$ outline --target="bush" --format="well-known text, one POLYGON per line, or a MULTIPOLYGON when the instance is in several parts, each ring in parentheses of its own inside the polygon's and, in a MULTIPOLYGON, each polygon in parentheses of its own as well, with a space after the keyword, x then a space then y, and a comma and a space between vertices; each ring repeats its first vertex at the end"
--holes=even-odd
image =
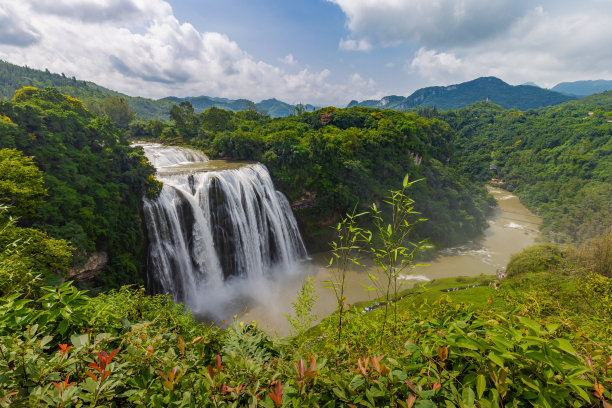
POLYGON ((507 276, 510 277, 525 273, 534 273, 546 271, 560 264, 560 263, 564 256, 563 252, 555 245, 551 244, 539 244, 528 248, 522 252, 512 256, 507 266, 507 276))

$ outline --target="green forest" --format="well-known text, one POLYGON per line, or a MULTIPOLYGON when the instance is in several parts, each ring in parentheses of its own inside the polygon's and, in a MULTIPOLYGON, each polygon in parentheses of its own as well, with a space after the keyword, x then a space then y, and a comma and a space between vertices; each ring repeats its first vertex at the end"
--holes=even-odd
POLYGON ((324 407, 610 407, 612 402, 612 251, 611 176, 612 93, 608 92, 557 106, 521 112, 482 102, 452 112, 428 108, 407 112, 356 107, 346 109, 326 108, 275 120, 251 108, 236 113, 213 108, 197 114, 187 100, 169 108, 170 122, 136 120, 129 102, 118 98, 108 107, 129 115, 121 125, 55 88, 23 87, 10 100, 0 102, 0 406, 198 407, 203 406, 324 407), (141 197, 156 197, 161 187, 140 148, 129 147, 132 140, 153 140, 203 149, 210 157, 263 162, 269 169, 278 189, 288 196, 310 248, 330 249, 345 283, 346 262, 361 262, 367 255, 382 265, 386 287, 374 301, 350 305, 339 295, 337 312, 310 328, 313 296, 305 282, 293 308, 293 336, 272 337, 253 322, 230 321, 226 329, 196 321, 189 311, 166 295, 148 295, 142 287, 147 241, 141 218, 141 197), (485 181, 496 178, 543 218, 543 238, 548 241, 514 255, 507 266, 507 278, 500 281, 491 276, 439 279, 404 290, 397 287, 397 269, 411 264, 426 239, 437 248, 459 243, 480 233, 486 225, 485 215, 493 202, 486 193, 485 181), (107 266, 89 284, 72 284, 71 271, 99 252, 108 255, 107 266), (359 224, 351 212, 372 211, 372 222, 359 224))
POLYGON ((420 238, 428 237, 435 245, 446 246, 463 241, 483 230, 489 203, 482 183, 475 183, 449 166, 454 154, 454 134, 446 123, 396 111, 354 107, 346 109, 327 108, 287 118, 272 119, 253 110, 234 113, 213 108, 197 115, 189 102, 183 102, 170 110, 173 122, 169 124, 154 122, 132 122, 129 135, 136 140, 153 139, 168 143, 185 144, 203 149, 210 157, 263 162, 269 169, 277 188, 285 194, 294 205, 294 212, 311 247, 317 243, 325 245, 328 240, 321 240, 320 235, 330 232, 329 225, 338 221, 341 215, 352 207, 366 208, 374 201, 379 201, 392 188, 400 184, 406 172, 413 179, 426 179, 423 183, 415 185, 412 193, 420 211, 429 222, 416 230, 420 238))
POLYGON ((21 228, 43 247, 48 246, 52 251, 29 247, 35 242, 17 232, 3 234, 2 239, 5 246, 19 238, 32 256, 26 263, 46 278, 57 276, 66 277, 72 264, 81 267, 92 253, 105 252, 109 258, 103 274, 97 276, 97 286, 117 287, 121 284, 142 282, 143 259, 146 253, 146 240, 139 211, 143 194, 155 194, 160 187, 153 177, 155 171, 138 150, 131 148, 125 134, 109 120, 90 113, 79 100, 63 95, 54 88, 38 89, 26 86, 17 92, 12 102, 0 101, 0 167, 7 170, 0 173, 0 203, 3 207, 2 221, 11 225, 10 230, 21 228))
POLYGON ((493 104, 482 102, 460 110, 431 114, 449 123, 456 132, 456 144, 457 160, 454 165, 458 172, 472 176, 472 180, 502 179, 504 187, 518 195, 526 206, 543 217, 542 231, 546 240, 557 242, 581 242, 597 236, 609 233, 612 226, 612 102, 612 92, 608 91, 576 101, 538 110, 521 111, 515 110, 505 110, 493 104), (495 165, 496 170, 490 171, 491 164, 495 165))

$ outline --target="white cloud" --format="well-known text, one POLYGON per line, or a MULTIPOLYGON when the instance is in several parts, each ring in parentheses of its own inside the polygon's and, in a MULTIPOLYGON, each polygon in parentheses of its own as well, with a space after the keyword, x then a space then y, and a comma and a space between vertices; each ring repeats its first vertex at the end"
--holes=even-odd
POLYGON ((472 43, 501 33, 522 15, 529 0, 355 0, 327 0, 338 5, 347 16, 347 27, 355 37, 372 44, 383 45, 392 45, 404 42, 414 42, 428 46, 454 45, 472 43))
MULTIPOLYGON (((191 24, 178 22, 169 4, 162 0, 23 0, 17 3, 11 0, 0 0, 0 45, 0 58, 13 63, 73 75, 128 94, 149 97, 207 95, 258 100, 275 97, 292 103, 299 99, 313 103, 345 103, 346 95, 354 93, 350 81, 340 84, 331 82, 328 69, 316 73, 304 68, 297 73, 256 59, 241 49, 239 45, 222 33, 200 32, 191 24)), ((282 60, 289 68, 298 64, 290 53, 282 60)))
POLYGON ((469 69, 463 61, 452 53, 438 52, 434 50, 429 50, 425 48, 420 48, 416 53, 410 64, 409 69, 423 78, 425 78, 431 83, 444 83, 448 81, 448 77, 460 80, 468 79, 469 75, 469 69))
POLYGON ((612 53, 605 40, 612 37, 610 18, 612 14, 612 1, 586 0, 580 3, 540 0, 539 4, 523 0, 327 0, 338 5, 346 15, 346 24, 353 42, 365 41, 375 48, 403 44, 418 49, 407 63, 408 72, 421 79, 420 86, 449 84, 491 75, 516 84, 531 81, 550 87, 561 81, 612 77, 612 53))
POLYGON ((365 40, 341 39, 339 43, 339 48, 343 50, 350 51, 370 51, 373 47, 369 41, 365 40))
POLYGON ((283 58, 279 58, 279 61, 284 63, 288 65, 296 65, 297 63, 297 61, 292 54, 288 54, 283 58))

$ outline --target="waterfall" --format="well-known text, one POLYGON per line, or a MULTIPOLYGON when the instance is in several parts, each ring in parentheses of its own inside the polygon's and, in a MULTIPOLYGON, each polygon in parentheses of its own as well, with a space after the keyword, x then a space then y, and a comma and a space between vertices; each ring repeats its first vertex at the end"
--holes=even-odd
POLYGON ((239 279, 257 280, 274 274, 273 270, 289 273, 299 261, 308 257, 288 201, 281 192, 276 191, 266 167, 261 164, 218 165, 199 152, 189 149, 150 144, 139 144, 144 148, 146 157, 157 167, 157 179, 165 183, 160 195, 156 200, 144 199, 144 211, 149 240, 148 286, 152 291, 172 294, 176 300, 184 302, 192 309, 198 310, 212 291, 219 291, 231 281, 239 279))

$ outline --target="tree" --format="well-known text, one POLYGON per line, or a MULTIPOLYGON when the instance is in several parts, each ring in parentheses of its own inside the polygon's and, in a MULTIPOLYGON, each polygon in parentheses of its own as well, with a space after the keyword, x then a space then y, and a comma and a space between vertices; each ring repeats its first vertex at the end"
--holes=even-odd
POLYGON ((130 122, 134 119, 136 115, 135 111, 131 109, 129 103, 122 97, 111 96, 103 101, 102 106, 104 114, 114 122, 116 126, 122 129, 128 129, 130 122))
POLYGON ((43 186, 43 182, 42 173, 34 163, 33 158, 24 156, 21 152, 15 149, 0 149, 0 204, 12 206, 10 211, 13 215, 20 216, 34 216, 38 210, 46 194, 46 190, 43 186))
POLYGON ((184 139, 190 139, 197 135, 197 121, 192 104, 188 101, 182 101, 180 104, 172 106, 170 110, 170 117, 175 123, 177 129, 184 139))

